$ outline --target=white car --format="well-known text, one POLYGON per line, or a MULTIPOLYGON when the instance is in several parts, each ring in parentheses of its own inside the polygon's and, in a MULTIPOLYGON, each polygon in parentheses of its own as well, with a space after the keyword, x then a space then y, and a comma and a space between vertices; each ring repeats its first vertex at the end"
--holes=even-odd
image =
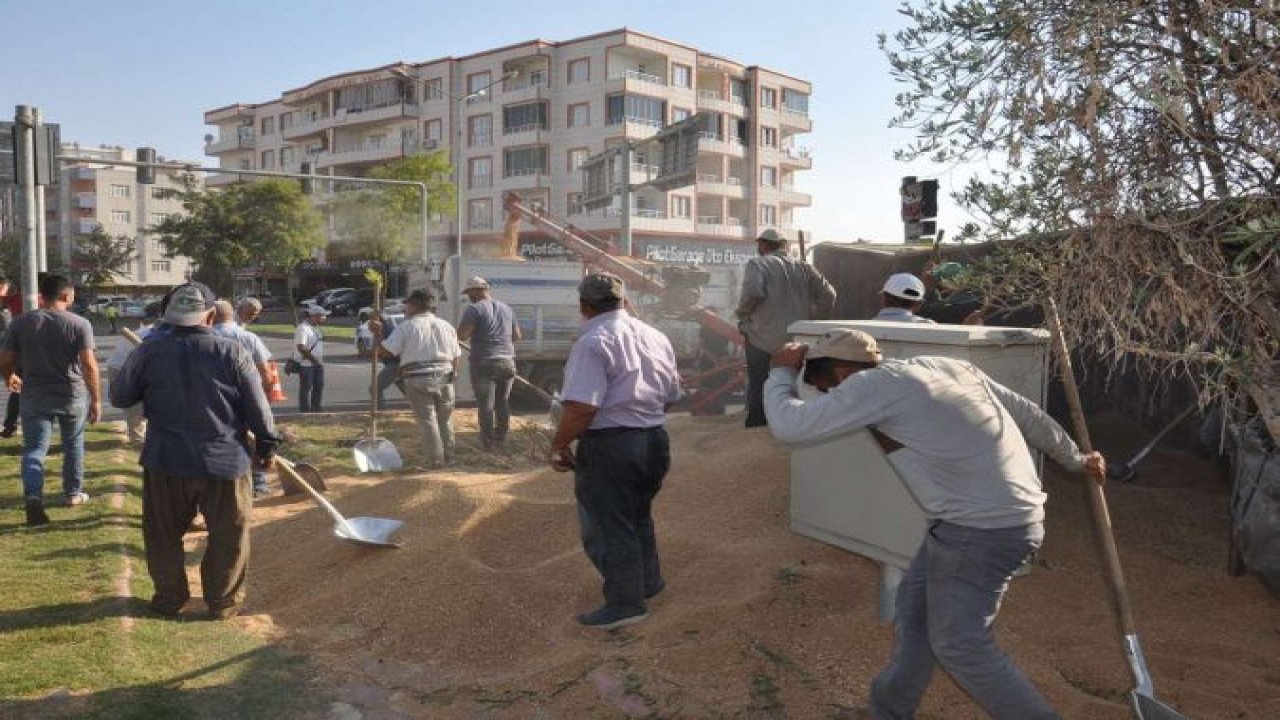
MULTIPOLYGON (((373 337, 368 325, 367 318, 373 313, 370 308, 367 314, 363 309, 360 316, 363 320, 356 329, 354 336, 355 349, 359 357, 368 357, 372 349, 373 337)), ((386 324, 383 329, 384 337, 392 331, 406 316, 402 313, 392 313, 384 312, 383 317, 386 324)))
MULTIPOLYGON (((383 302, 383 314, 405 314, 404 303, 404 298, 386 298, 383 302)), ((365 306, 359 310, 358 316, 362 321, 374 312, 373 306, 365 306)))

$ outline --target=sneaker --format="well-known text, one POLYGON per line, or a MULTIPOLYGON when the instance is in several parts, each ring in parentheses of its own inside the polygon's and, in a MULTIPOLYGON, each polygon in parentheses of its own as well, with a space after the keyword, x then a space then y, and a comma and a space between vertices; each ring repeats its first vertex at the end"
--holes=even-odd
POLYGON ((17 428, 7 426, 0 430, 0 438, 8 439, 12 437, 16 434, 17 428))
POLYGON ((647 618, 647 614, 644 610, 630 609, 623 610, 607 606, 603 606, 593 611, 578 615, 576 619, 581 624, 588 627, 609 630, 620 628, 641 622, 647 618))
POLYGON ((644 596, 646 600, 654 598, 665 589, 665 580, 659 580, 657 584, 651 589, 645 591, 644 596))
POLYGON ((26 521, 26 525, 31 527, 40 526, 48 524, 50 520, 43 508, 42 500, 37 498, 28 498, 25 503, 26 521))
POLYGON ((78 492, 67 496, 66 503, 66 507, 73 507, 84 504, 89 501, 89 494, 82 492, 78 492))

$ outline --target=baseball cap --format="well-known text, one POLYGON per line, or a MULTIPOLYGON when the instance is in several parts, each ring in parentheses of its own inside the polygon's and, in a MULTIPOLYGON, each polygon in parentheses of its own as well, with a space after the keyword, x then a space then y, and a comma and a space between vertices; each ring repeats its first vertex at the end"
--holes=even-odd
POLYGON ((580 299, 590 301, 622 300, 624 296, 623 280, 614 274, 601 272, 586 275, 580 283, 578 290, 580 299))
POLYGON ((490 287, 489 283, 482 277, 478 276, 473 276, 468 279, 466 284, 462 290, 467 291, 477 289, 489 289, 490 287))
POLYGON ((917 301, 923 301, 925 294, 925 288, 923 282, 915 276, 909 273, 897 273, 889 277, 882 288, 882 292, 903 299, 917 301))
POLYGON ((309 316, 327 317, 331 312, 317 304, 309 304, 306 309, 309 316))
POLYGON ((877 363, 881 361, 882 354, 874 337, 860 330, 842 328, 829 331, 817 342, 810 346, 806 354, 806 359, 828 358, 852 362, 877 363))
POLYGON ((758 236, 757 240, 778 246, 785 245, 787 241, 775 230, 771 228, 765 230, 758 236))
POLYGON ((169 325, 188 327, 201 324, 213 306, 217 296, 203 283, 193 282, 177 286, 168 295, 162 320, 169 325))

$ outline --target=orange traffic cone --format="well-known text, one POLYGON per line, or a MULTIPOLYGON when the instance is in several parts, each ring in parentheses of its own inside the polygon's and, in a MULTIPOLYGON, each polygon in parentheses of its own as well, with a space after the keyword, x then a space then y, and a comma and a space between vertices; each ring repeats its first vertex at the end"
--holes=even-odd
POLYGON ((266 366, 268 383, 267 390, 267 397, 269 402, 274 403, 279 403, 288 399, 284 392, 278 368, 278 364, 274 361, 269 361, 266 366))

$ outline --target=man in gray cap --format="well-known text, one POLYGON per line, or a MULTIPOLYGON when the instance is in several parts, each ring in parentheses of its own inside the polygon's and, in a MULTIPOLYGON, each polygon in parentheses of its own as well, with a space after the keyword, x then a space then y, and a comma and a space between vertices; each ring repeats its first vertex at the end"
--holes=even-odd
POLYGON ((250 354, 239 343, 213 333, 214 294, 201 283, 186 283, 169 292, 163 317, 165 332, 154 332, 127 358, 110 390, 111 404, 124 409, 141 402, 149 424, 139 463, 143 466, 143 533, 148 570, 156 590, 149 606, 163 616, 176 616, 190 597, 182 538, 197 512, 204 514, 209 536, 201 567, 201 583, 208 614, 214 620, 236 615, 245 593, 246 568, 249 554, 250 468, 269 468, 279 441, 261 381, 250 354), (251 446, 246 433, 253 432, 256 442, 251 446))
POLYGON ((682 396, 673 347, 665 335, 624 310, 623 282, 616 276, 603 272, 586 276, 579 285, 580 311, 586 320, 566 364, 562 416, 550 448, 549 465, 558 472, 574 471, 582 539, 586 554, 603 577, 605 605, 576 617, 584 626, 608 629, 636 623, 647 617, 646 601, 664 589, 651 508, 670 465, 669 441, 664 426, 667 409, 682 396), (576 453, 569 447, 577 440, 576 453))
POLYGON ((746 339, 746 358, 748 371, 746 428, 767 425, 762 399, 762 390, 769 371, 769 356, 789 340, 787 329, 791 323, 802 320, 828 318, 836 299, 836 292, 825 278, 808 263, 792 258, 787 252, 785 239, 772 229, 767 229, 757 239, 758 256, 746 264, 738 306, 735 313, 739 321, 739 327, 746 339))
POLYGON ((1105 462, 1098 452, 1083 454, 1064 430, 1033 403, 999 384, 968 362, 939 356, 884 361, 874 338, 861 330, 843 329, 831 331, 813 346, 786 344, 774 356, 764 395, 771 433, 783 443, 811 443, 868 428, 890 463, 924 509, 930 527, 899 588, 896 601, 895 638, 890 661, 871 686, 871 714, 876 718, 912 718, 938 664, 993 718, 1059 718, 1030 681, 997 646, 992 628, 1011 576, 1042 543, 1045 495, 1028 444, 1042 451, 1071 471, 1085 470, 1097 483, 1105 481, 1105 462), (794 384, 802 366, 804 381, 824 394, 810 401, 799 400, 794 384))
MULTIPOLYGON (((261 380, 264 389, 269 387, 271 377, 268 364, 272 356, 269 350, 258 335, 247 330, 236 322, 235 310, 229 301, 219 299, 214 305, 215 312, 213 329, 214 333, 234 340, 248 351, 261 380)), ((252 474, 253 483, 252 488, 255 500, 268 497, 270 493, 266 472, 256 467, 252 474)), ((246 306, 242 302, 241 309, 246 306)))
POLYGON ((521 333, 511 307, 491 296, 489 283, 482 277, 472 276, 463 290, 470 302, 462 315, 457 332, 460 342, 470 341, 469 371, 471 384, 476 401, 482 443, 486 449, 505 442, 509 427, 510 415, 509 399, 516 374, 515 353, 515 341, 521 340, 521 333))
POLYGON ((307 305, 306 316, 296 329, 293 340, 295 348, 291 358, 299 364, 299 412, 304 413, 321 411, 323 392, 325 386, 324 343, 324 335, 322 329, 329 312, 318 305, 307 305))

